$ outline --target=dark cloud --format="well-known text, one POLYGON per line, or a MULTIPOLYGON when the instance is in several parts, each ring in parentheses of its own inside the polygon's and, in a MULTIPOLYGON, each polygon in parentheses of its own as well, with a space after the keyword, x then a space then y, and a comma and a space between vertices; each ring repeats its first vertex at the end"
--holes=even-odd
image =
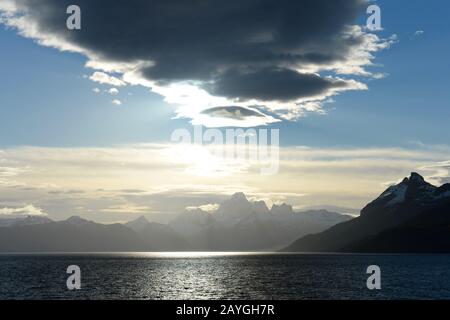
POLYGON ((94 70, 90 80, 115 86, 134 84, 143 85, 163 96, 166 102, 176 106, 177 117, 192 119, 192 123, 218 127, 234 125, 243 126, 266 125, 280 120, 270 116, 246 116, 231 109, 204 110, 215 106, 237 106, 245 108, 257 104, 282 119, 296 120, 308 111, 324 113, 323 106, 327 98, 348 90, 367 90, 367 85, 350 77, 354 75, 380 77, 380 73, 374 74, 365 69, 374 65, 375 53, 395 42, 395 37, 384 39, 358 25, 359 19, 365 12, 370 0, 241 0, 237 1, 215 0, 65 0, 1 0, 0 5, 7 13, 0 11, 0 23, 17 28, 21 35, 35 39, 41 44, 84 54, 89 59, 87 66, 94 70), (74 4, 81 8, 81 30, 66 29, 67 7, 74 4))
POLYGON ((311 63, 327 65, 347 59, 352 48, 361 44, 363 40, 361 35, 343 35, 354 22, 367 4, 367 0, 245 0, 235 1, 213 0, 162 0, 158 1, 144 0, 93 1, 89 0, 16 0, 20 7, 37 26, 38 31, 72 44, 101 59, 125 63, 138 60, 152 61, 153 65, 142 68, 141 73, 144 77, 162 84, 180 80, 200 81, 210 83, 211 93, 239 98, 278 99, 290 99, 318 93, 342 83, 331 82, 316 75, 302 75, 291 70, 311 63), (67 6, 76 3, 82 9, 82 30, 70 31, 65 28, 67 6), (250 69, 254 71, 247 73, 235 70, 250 69), (274 79, 265 79, 261 77, 274 77, 274 79))
POLYGON ((265 68, 247 72, 235 70, 230 70, 222 75, 208 87, 208 91, 215 95, 241 100, 258 99, 266 101, 279 100, 294 100, 299 98, 315 96, 327 93, 329 89, 349 87, 348 83, 342 80, 335 80, 327 78, 323 78, 315 74, 303 74, 293 70, 287 69, 265 68))
POLYGON ((201 113, 214 117, 228 118, 238 120, 243 120, 248 117, 265 117, 265 115, 258 111, 238 106, 225 106, 221 107, 216 107, 207 109, 202 111, 201 113))

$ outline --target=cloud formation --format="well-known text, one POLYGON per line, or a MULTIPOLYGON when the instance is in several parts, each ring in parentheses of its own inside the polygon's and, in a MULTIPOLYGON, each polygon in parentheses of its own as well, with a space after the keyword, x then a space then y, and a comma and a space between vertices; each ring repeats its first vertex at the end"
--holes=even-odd
POLYGON ((200 113, 192 123, 196 125, 205 125, 210 127, 231 126, 237 126, 248 127, 261 125, 263 123, 273 123, 281 120, 276 119, 270 115, 266 114, 254 107, 226 106, 220 106, 218 107, 209 108, 200 112, 200 113))
MULTIPOLYGON (((37 40, 40 44, 83 54, 88 58, 87 67, 96 69, 90 79, 99 83, 121 86, 128 84, 143 85, 164 96, 166 101, 178 105, 178 116, 220 126, 220 122, 208 121, 213 115, 205 116, 204 110, 221 106, 260 107, 270 110, 280 118, 288 119, 301 116, 304 104, 313 103, 320 109, 326 98, 347 90, 365 90, 367 86, 354 79, 344 79, 343 76, 373 76, 365 67, 372 66, 373 54, 388 47, 393 39, 381 39, 377 35, 368 33, 356 21, 368 5, 367 0, 304 0, 300 1, 280 0, 204 1, 194 2, 179 0, 135 0, 131 6, 119 1, 105 3, 101 1, 77 0, 82 12, 82 29, 74 31, 65 28, 67 16, 65 8, 73 3, 68 0, 3 0, 0 6, 2 23, 17 28, 21 35, 37 40)), ((271 123, 278 119, 261 117, 257 125, 271 123)), ((246 124, 237 122, 241 127, 246 124)))
POLYGON ((123 86, 127 84, 123 81, 113 76, 111 76, 103 72, 95 72, 88 78, 91 80, 98 83, 102 84, 106 84, 114 86, 123 86))
POLYGON ((47 215, 42 209, 38 208, 33 205, 26 205, 22 207, 12 206, 4 207, 0 207, 0 215, 3 216, 12 217, 33 216, 47 216, 47 215))
POLYGON ((319 96, 325 96, 332 95, 334 91, 354 89, 365 89, 364 85, 353 82, 340 79, 325 78, 313 73, 302 73, 289 69, 265 68, 249 71, 234 70, 229 70, 223 74, 206 89, 214 95, 223 96, 238 101, 258 100, 265 101, 292 101, 319 96))
POLYGON ((108 90, 108 93, 112 95, 116 95, 119 94, 119 90, 116 88, 112 88, 108 90))
POLYGON ((444 161, 429 165, 424 166, 420 168, 423 171, 428 173, 429 180, 434 183, 438 185, 446 183, 450 183, 450 160, 446 160, 448 161, 444 161))
POLYGON ((150 219, 165 220, 187 208, 197 208, 207 204, 217 204, 235 192, 245 192, 251 199, 263 199, 269 203, 286 202, 298 207, 325 205, 359 208, 379 195, 386 187, 386 183, 395 181, 409 175, 412 170, 423 173, 427 179, 439 184, 449 180, 449 168, 450 148, 433 146, 408 149, 394 148, 313 148, 301 146, 280 148, 280 173, 270 177, 269 184, 266 176, 260 174, 260 164, 238 158, 225 161, 211 152, 212 146, 205 146, 169 144, 153 144, 149 145, 129 145, 106 148, 69 148, 19 147, 0 150, 0 169, 2 162, 8 168, 2 178, 5 182, 0 184, 0 213, 39 212, 31 208, 23 209, 30 205, 40 208, 52 218, 62 219, 72 215, 79 215, 98 221, 129 220, 145 213, 150 219))
POLYGON ((111 102, 112 104, 118 106, 122 105, 122 102, 118 99, 113 99, 111 102))

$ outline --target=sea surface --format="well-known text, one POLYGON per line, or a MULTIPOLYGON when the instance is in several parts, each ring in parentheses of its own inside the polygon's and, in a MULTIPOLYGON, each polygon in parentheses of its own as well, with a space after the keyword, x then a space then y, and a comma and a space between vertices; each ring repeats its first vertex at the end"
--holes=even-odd
POLYGON ((325 254, 230 253, 125 253, 67 254, 0 254, 0 299, 298 299, 450 299, 450 255, 359 255, 325 254), (381 270, 381 290, 369 290, 366 285, 367 277, 366 270, 369 265, 378 265, 381 270), (66 272, 68 265, 78 265, 81 270, 81 290, 67 290, 66 281, 69 276, 66 272))

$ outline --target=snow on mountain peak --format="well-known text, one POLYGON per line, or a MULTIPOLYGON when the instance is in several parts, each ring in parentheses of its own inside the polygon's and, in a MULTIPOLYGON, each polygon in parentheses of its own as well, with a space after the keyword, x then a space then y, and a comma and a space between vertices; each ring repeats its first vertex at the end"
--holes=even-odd
POLYGON ((408 185, 403 183, 401 184, 394 187, 396 188, 391 189, 391 192, 387 195, 391 195, 394 197, 386 204, 389 206, 395 205, 404 201, 405 201, 406 192, 408 188, 408 185))
POLYGON ((376 199, 369 204, 362 210, 362 214, 366 214, 372 212, 377 212, 380 210, 395 210, 401 205, 409 206, 414 204, 415 207, 422 207, 432 205, 434 201, 446 197, 446 189, 442 187, 439 188, 429 183, 418 173, 412 172, 410 176, 403 179, 401 183, 389 187, 376 199))

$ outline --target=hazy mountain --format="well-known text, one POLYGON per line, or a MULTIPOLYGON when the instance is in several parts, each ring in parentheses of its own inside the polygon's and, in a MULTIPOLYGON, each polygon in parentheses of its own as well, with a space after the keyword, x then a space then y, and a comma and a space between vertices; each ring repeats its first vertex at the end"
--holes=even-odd
POLYGON ((186 210, 167 224, 149 222, 144 216, 123 224, 100 224, 75 216, 63 221, 55 222, 43 217, 30 217, 19 220, 0 221, 0 252, 24 252, 49 251, 62 252, 87 251, 85 252, 102 251, 222 251, 277 250, 287 245, 299 237, 308 233, 319 232, 337 223, 348 220, 349 216, 323 211, 294 212, 289 204, 273 205, 270 211, 264 201, 249 201, 243 193, 236 193, 220 204, 215 212, 206 212, 200 209, 186 210))
POLYGON ((32 216, 30 215, 23 219, 21 219, 15 222, 14 225, 38 225, 48 223, 53 221, 47 217, 43 216, 32 216))
POLYGON ((7 227, 0 227, 0 252, 96 252, 129 251, 131 248, 136 251, 146 250, 145 245, 141 238, 132 230, 120 224, 105 225, 96 223, 77 217, 72 217, 66 220, 58 222, 50 222, 30 225, 24 224, 17 224, 7 227))
POLYGON ((351 216, 325 210, 310 210, 308 211, 298 212, 293 215, 292 218, 295 222, 288 221, 290 224, 302 229, 307 233, 312 233, 321 231, 326 229, 329 227, 345 221, 351 220, 353 217, 351 216))
POLYGON ((244 193, 240 192, 232 195, 231 198, 224 201, 220 204, 219 208, 215 211, 214 218, 224 224, 231 225, 235 224, 236 222, 250 214, 255 210, 253 209, 260 206, 254 205, 248 201, 244 193))
POLYGON ((280 205, 278 205, 274 204, 271 209, 269 213, 273 214, 276 219, 281 220, 290 219, 293 217, 294 213, 292 206, 284 203, 280 205))
POLYGON ((410 177, 404 179, 401 183, 391 186, 376 199, 363 208, 360 216, 350 221, 338 224, 321 233, 303 237, 296 241, 284 250, 288 251, 369 252, 429 252, 450 250, 450 237, 446 236, 446 232, 450 223, 450 185, 446 184, 440 187, 434 186, 425 181, 423 177, 416 173, 412 173, 410 177))
POLYGON ((261 200, 262 201, 256 201, 252 203, 252 212, 259 214, 265 214, 269 213, 269 210, 265 202, 261 200))
POLYGON ((147 251, 182 251, 191 249, 191 244, 171 227, 167 225, 148 221, 144 216, 138 218, 125 224, 125 226, 136 232, 142 240, 147 251))
POLYGON ((184 211, 168 224, 175 230, 183 235, 196 250, 233 250, 237 251, 258 250, 272 250, 281 248, 287 245, 300 236, 310 233, 322 231, 337 223, 349 220, 349 216, 323 211, 312 211, 297 213, 293 211, 292 206, 287 204, 275 205, 269 210, 264 201, 250 202, 243 193, 237 193, 221 203, 216 211, 209 213, 199 209, 184 211))
POLYGON ((301 211, 322 210, 326 210, 332 212, 337 212, 350 215, 355 216, 359 215, 361 209, 352 208, 339 206, 329 205, 315 205, 313 206, 307 206, 303 207, 301 211))
POLYGON ((89 226, 89 225, 91 226, 95 224, 95 222, 88 220, 82 218, 78 216, 72 216, 66 220, 58 222, 60 224, 68 225, 78 227, 89 226))
POLYGON ((0 220, 0 227, 5 227, 15 225, 33 225, 51 222, 52 220, 47 217, 43 216, 37 216, 29 215, 27 216, 10 218, 8 217, 1 217, 0 220))
POLYGON ((21 218, 1 218, 0 221, 0 227, 5 227, 10 226, 19 221, 24 220, 21 218))
POLYGON ((136 219, 125 223, 125 227, 126 226, 134 231, 139 233, 146 229, 149 226, 150 222, 143 216, 141 216, 136 219))
POLYGON ((193 210, 186 210, 179 214, 176 218, 169 222, 169 226, 170 226, 176 231, 186 236, 191 236, 203 230, 208 229, 218 224, 217 220, 210 214, 200 209, 193 210))

